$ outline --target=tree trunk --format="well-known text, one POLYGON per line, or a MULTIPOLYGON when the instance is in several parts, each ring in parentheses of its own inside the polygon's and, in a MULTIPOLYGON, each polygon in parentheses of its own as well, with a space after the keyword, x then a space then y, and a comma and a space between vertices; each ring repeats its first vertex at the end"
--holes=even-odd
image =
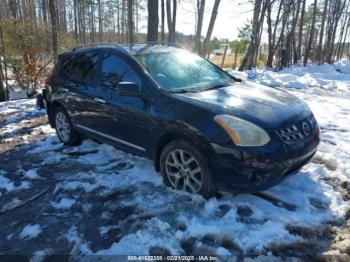
POLYGON ((333 27, 330 28, 329 46, 327 52, 326 62, 329 63, 333 63, 333 59, 335 40, 338 26, 339 20, 347 2, 345 1, 342 3, 340 0, 336 2, 336 4, 333 18, 334 20, 333 27))
POLYGON ((302 54, 302 40, 303 36, 304 18, 305 14, 306 0, 303 0, 303 2, 301 14, 299 29, 298 43, 297 54, 297 60, 299 60, 301 58, 302 54))
POLYGON ((267 4, 267 23, 268 29, 267 27, 268 35, 268 56, 266 66, 270 68, 274 67, 273 66, 273 60, 276 50, 276 35, 281 15, 283 1, 280 1, 279 7, 278 9, 277 16, 276 20, 274 24, 274 28, 272 31, 272 21, 271 17, 272 11, 272 5, 273 1, 268 1, 267 4))
POLYGON ((308 45, 306 49, 305 55, 304 58, 304 66, 306 66, 308 62, 308 60, 312 46, 314 34, 315 28, 316 17, 317 9, 317 0, 314 0, 314 4, 313 15, 311 27, 309 38, 308 45))
POLYGON ((272 10, 272 6, 271 2, 269 2, 267 8, 267 23, 268 41, 268 55, 266 65, 268 68, 272 68, 273 58, 274 54, 273 50, 274 50, 273 42, 272 27, 272 21, 271 16, 272 10))
POLYGON ((171 43, 175 43, 176 35, 176 28, 177 12, 177 0, 173 0, 173 8, 172 12, 173 10, 172 21, 172 34, 171 43))
POLYGON ((42 10, 43 22, 46 24, 48 22, 47 15, 47 0, 42 0, 42 10))
MULTIPOLYGON (((6 65, 6 61, 4 42, 2 30, 1 25, 0 28, 0 33, 1 43, 0 70, 0 102, 5 101, 9 99, 9 95, 7 91, 7 72, 6 74, 7 69, 6 65), (3 58, 4 62, 2 60, 3 58), (4 72, 5 70, 5 74, 4 72)), ((1 16, 0 18, 0 25, 1 23, 1 16)))
POLYGON ((78 13, 77 0, 73 0, 74 16, 74 33, 76 41, 78 41, 78 17, 77 19, 78 13))
MULTIPOLYGON (((348 18, 348 22, 345 33, 345 38, 344 36, 343 43, 341 45, 340 55, 339 59, 341 59, 343 56, 345 46, 349 31, 350 27, 350 18, 348 18)), ((349 45, 350 47, 350 44, 349 45)))
POLYGON ((197 0, 197 24, 195 36, 195 50, 199 53, 201 53, 201 37, 203 21, 205 8, 205 0, 197 0))
POLYGON ((121 31, 120 16, 120 2, 121 1, 117 0, 116 4, 117 8, 117 41, 120 42, 121 42, 121 31))
POLYGON ((102 42, 103 40, 103 26, 102 11, 101 0, 99 0, 97 1, 98 7, 98 15, 99 31, 99 41, 102 42))
POLYGON ((168 34, 168 42, 171 42, 172 34, 172 28, 171 24, 172 26, 171 10, 171 0, 166 0, 166 4, 167 16, 168 34))
POLYGON ((124 42, 125 40, 125 0, 120 0, 122 1, 121 16, 121 41, 124 42))
POLYGON ((320 31, 319 40, 317 50, 316 58, 320 65, 323 61, 322 56, 322 49, 324 33, 325 25, 327 14, 328 4, 328 0, 325 0, 322 16, 321 26, 320 31))
POLYGON ((134 43, 134 29, 133 12, 133 0, 128 0, 127 5, 128 11, 127 9, 128 27, 128 43, 129 45, 134 43))
POLYGON ((177 0, 173 0, 172 3, 173 3, 171 7, 171 0, 167 0, 166 3, 167 16, 168 30, 168 42, 171 43, 175 43, 176 33, 176 25, 177 7, 177 0))
POLYGON ((252 69, 253 66, 254 68, 256 54, 258 47, 258 42, 259 22, 260 19, 259 19, 261 11, 261 7, 263 2, 262 0, 256 0, 255 3, 253 18, 252 31, 251 41, 250 46, 250 50, 247 61, 247 68, 248 70, 252 69))
POLYGON ((296 13, 295 17, 293 21, 292 29, 290 33, 292 38, 292 51, 291 49, 293 56, 293 62, 295 65, 298 61, 298 58, 296 52, 296 44, 295 33, 294 33, 297 26, 297 25, 299 18, 301 4, 301 0, 298 0, 296 13))
POLYGON ((161 42, 164 43, 165 39, 165 4, 164 0, 161 0, 161 42))
POLYGON ((341 55, 342 44, 344 40, 345 38, 346 40, 347 26, 349 18, 349 10, 350 2, 348 2, 347 6, 346 6, 344 14, 342 23, 341 30, 339 37, 337 48, 336 56, 338 60, 340 59, 341 55))
POLYGON ((211 15, 211 17, 208 29, 205 40, 204 41, 202 50, 201 54, 202 56, 206 56, 209 55, 210 42, 216 19, 218 12, 219 7, 221 0, 215 0, 213 9, 211 15))
POLYGON ((52 33, 52 43, 53 57, 55 62, 56 62, 58 54, 58 39, 57 22, 57 18, 55 4, 55 0, 49 0, 49 5, 51 21, 52 33))
POLYGON ((148 6, 148 17, 147 36, 147 42, 157 42, 158 40, 158 25, 159 21, 158 12, 158 7, 159 3, 158 0, 149 0, 148 3, 147 8, 148 6))

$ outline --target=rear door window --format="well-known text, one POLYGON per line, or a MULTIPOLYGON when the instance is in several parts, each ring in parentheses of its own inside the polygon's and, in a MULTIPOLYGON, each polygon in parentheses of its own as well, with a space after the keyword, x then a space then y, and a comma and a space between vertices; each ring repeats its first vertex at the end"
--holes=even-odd
MULTIPOLYGON (((75 80, 84 82, 88 83, 92 83, 95 81, 97 73, 98 67, 99 54, 93 53, 84 53, 77 56, 71 69, 71 78, 75 80)), ((67 65, 69 68, 69 63, 67 65)))
POLYGON ((131 67, 130 65, 121 58, 116 55, 112 54, 107 54, 103 56, 101 65, 103 66, 101 68, 100 81, 102 85, 112 88, 117 87, 118 83, 122 81, 125 82, 132 82, 140 85, 141 83, 140 79, 135 71, 131 67))

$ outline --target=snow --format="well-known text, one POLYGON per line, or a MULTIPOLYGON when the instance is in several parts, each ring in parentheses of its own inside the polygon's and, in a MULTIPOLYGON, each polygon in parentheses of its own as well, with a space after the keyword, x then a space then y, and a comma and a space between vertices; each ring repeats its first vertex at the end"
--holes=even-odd
MULTIPOLYGON (((256 82, 284 89, 303 100, 312 110, 321 128, 321 143, 314 160, 303 168, 299 173, 264 193, 296 206, 296 210, 290 210, 253 194, 227 195, 221 198, 204 199, 200 196, 177 191, 163 185, 161 175, 155 171, 153 162, 117 149, 107 144, 99 144, 90 139, 85 139, 80 146, 67 147, 62 144, 48 125, 41 126, 39 130, 47 132, 48 137, 44 140, 33 142, 32 147, 27 152, 28 157, 41 157, 42 161, 39 165, 26 170, 23 177, 34 183, 39 178, 38 171, 48 165, 63 167, 72 163, 87 168, 63 172, 52 171, 57 181, 53 194, 57 198, 49 202, 52 208, 67 212, 73 207, 82 205, 76 196, 82 193, 88 200, 91 195, 105 196, 121 191, 132 191, 127 196, 113 199, 112 204, 103 203, 110 208, 135 207, 135 211, 120 224, 114 220, 109 209, 95 215, 97 220, 108 220, 108 225, 98 225, 97 232, 102 237, 108 237, 108 231, 117 228, 128 228, 140 221, 137 230, 125 233, 108 247, 94 251, 77 226, 72 225, 64 237, 73 244, 76 254, 121 255, 129 254, 148 255, 151 247, 160 247, 166 249, 172 254, 185 254, 182 242, 194 239, 193 247, 198 250, 209 248, 202 239, 210 236, 217 245, 210 251, 221 256, 234 254, 232 250, 222 244, 227 242, 241 250, 245 254, 262 254, 256 260, 274 261, 269 252, 269 247, 275 245, 292 245, 304 242, 304 235, 295 234, 288 228, 297 227, 315 231, 330 223, 343 223, 350 209, 350 203, 344 199, 338 184, 350 181, 350 69, 350 62, 341 60, 334 65, 312 65, 305 68, 296 66, 277 72, 258 69, 245 73, 247 78, 256 82)), ((34 112, 32 100, 20 100, 15 103, 11 102, 0 103, 0 114, 16 113, 9 120, 5 131, 10 133, 21 128, 25 117, 34 112)), ((30 189, 31 184, 25 180, 17 187, 11 176, 0 170, 0 196, 16 190, 30 189)), ((25 226, 19 236, 22 240, 36 237, 42 232, 41 225, 30 225, 25 226)), ((15 198, 2 207, 8 209, 21 203, 20 199, 15 198)), ((87 211, 93 209, 94 202, 91 200, 81 208, 87 211)))
POLYGON ((29 224, 24 227, 20 233, 19 236, 20 239, 27 240, 38 237, 42 230, 41 226, 38 224, 29 224))
POLYGON ((57 209, 69 209, 77 202, 73 199, 68 198, 64 198, 60 200, 61 201, 57 203, 55 202, 51 202, 51 206, 52 206, 57 209))
POLYGON ((342 60, 338 61, 334 64, 335 68, 341 72, 342 73, 346 74, 350 74, 350 61, 348 60, 342 60))
POLYGON ((59 140, 57 136, 51 136, 46 139, 46 140, 38 142, 38 147, 34 148, 36 149, 30 150, 29 149, 28 154, 33 154, 49 152, 49 153, 56 150, 61 148, 63 146, 60 142, 59 144, 59 140))
POLYGON ((0 197, 2 196, 1 189, 3 189, 5 194, 12 191, 24 189, 28 189, 31 187, 31 183, 30 183, 26 181, 21 182, 18 186, 15 186, 14 182, 9 179, 1 169, 0 172, 0 197))
POLYGON ((36 168, 34 169, 33 169, 26 171, 26 173, 24 175, 25 178, 31 179, 33 180, 42 178, 37 174, 37 170, 39 169, 36 168))
POLYGON ((299 89, 304 89, 312 87, 317 87, 329 90, 350 91, 350 62, 341 60, 332 65, 326 63, 322 65, 310 65, 306 67, 298 65, 285 68, 277 72, 265 69, 255 69, 244 72, 238 72, 231 69, 226 69, 227 72, 242 79, 249 79, 262 84, 273 87, 281 87, 299 89))
POLYGON ((14 183, 12 181, 1 174, 2 172, 0 174, 0 189, 5 189, 7 191, 11 191, 15 189, 14 183))

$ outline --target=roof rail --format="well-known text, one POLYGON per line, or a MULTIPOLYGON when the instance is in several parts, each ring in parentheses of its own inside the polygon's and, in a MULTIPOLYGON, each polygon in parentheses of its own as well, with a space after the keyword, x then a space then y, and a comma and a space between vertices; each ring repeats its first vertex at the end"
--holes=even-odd
POLYGON ((117 47, 122 48, 127 50, 128 47, 139 44, 144 45, 165 45, 180 48, 184 49, 184 47, 178 44, 174 43, 169 43, 164 41, 162 42, 149 42, 139 43, 135 43, 131 45, 126 44, 124 45, 111 42, 97 42, 85 44, 81 44, 73 48, 72 51, 76 51, 83 48, 96 47, 109 47, 107 46, 113 47, 117 47))
POLYGON ((96 47, 111 46, 123 48, 126 48, 122 46, 122 45, 110 42, 93 42, 95 43, 81 44, 80 45, 73 48, 72 51, 76 51, 83 48, 96 47))
POLYGON ((166 42, 165 41, 161 42, 160 41, 158 42, 154 41, 156 42, 150 42, 140 43, 142 44, 157 45, 155 44, 163 45, 172 46, 172 47, 185 48, 179 44, 166 42))

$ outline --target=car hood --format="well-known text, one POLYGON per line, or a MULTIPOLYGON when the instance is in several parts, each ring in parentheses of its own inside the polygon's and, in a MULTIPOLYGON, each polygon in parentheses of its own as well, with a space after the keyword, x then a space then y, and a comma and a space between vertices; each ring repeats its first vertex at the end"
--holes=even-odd
POLYGON ((287 92, 274 88, 267 87, 253 82, 246 81, 244 82, 238 82, 230 86, 196 93, 175 94, 177 96, 203 107, 211 109, 217 114, 227 114, 237 116, 257 124, 264 128, 278 128, 289 125, 294 122, 304 118, 310 114, 310 110, 305 103, 287 92))

